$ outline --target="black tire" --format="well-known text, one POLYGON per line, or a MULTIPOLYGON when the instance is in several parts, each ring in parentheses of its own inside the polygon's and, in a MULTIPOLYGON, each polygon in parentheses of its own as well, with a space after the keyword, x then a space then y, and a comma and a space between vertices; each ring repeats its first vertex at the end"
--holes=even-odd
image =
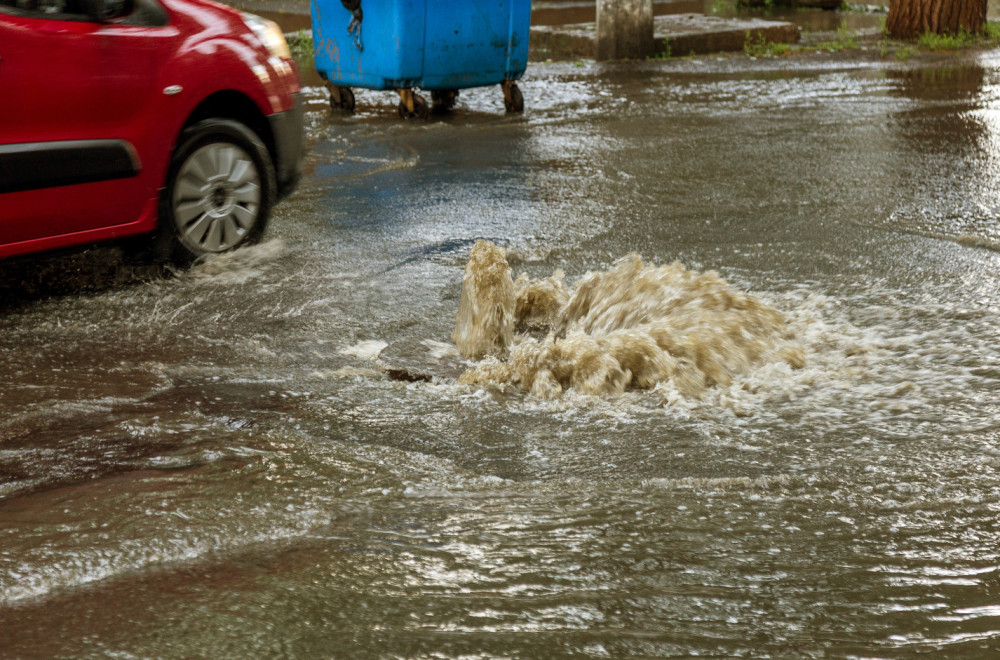
POLYGON ((415 112, 416 116, 421 119, 428 119, 430 110, 428 103, 422 96, 415 94, 414 96, 415 112))
POLYGON ((405 119, 417 118, 426 120, 429 116, 429 107, 425 99, 418 94, 413 94, 414 110, 411 114, 404 102, 401 100, 398 106, 398 111, 400 118, 405 119))
POLYGON ((509 89, 510 97, 508 101, 505 97, 505 108, 508 113, 519 113, 523 112, 524 106, 524 101, 523 96, 519 88, 516 84, 511 84, 509 89))
POLYGON ((338 87, 336 95, 331 90, 330 97, 330 102, 331 108, 335 111, 339 109, 343 110, 349 114, 353 114, 356 105, 355 96, 352 90, 348 87, 338 87), (339 94, 339 102, 337 97, 339 94))
POLYGON ((274 166, 268 150, 257 134, 241 123, 232 120, 212 118, 200 121, 182 131, 168 169, 166 184, 160 199, 158 228, 154 242, 154 250, 158 258, 183 266, 208 255, 226 252, 242 246, 258 242, 264 233, 276 196, 277 187, 274 166))
POLYGON ((356 104, 355 96, 351 88, 342 88, 341 97, 341 107, 347 112, 353 114, 356 104))

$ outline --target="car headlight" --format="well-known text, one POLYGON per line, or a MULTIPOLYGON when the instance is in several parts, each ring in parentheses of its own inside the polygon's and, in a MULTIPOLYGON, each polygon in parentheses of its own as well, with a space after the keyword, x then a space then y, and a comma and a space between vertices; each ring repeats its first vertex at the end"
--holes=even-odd
POLYGON ((272 21, 250 13, 242 13, 242 17, 246 25, 252 30, 259 40, 267 49, 271 55, 283 59, 292 59, 289 47, 283 33, 278 25, 272 21))

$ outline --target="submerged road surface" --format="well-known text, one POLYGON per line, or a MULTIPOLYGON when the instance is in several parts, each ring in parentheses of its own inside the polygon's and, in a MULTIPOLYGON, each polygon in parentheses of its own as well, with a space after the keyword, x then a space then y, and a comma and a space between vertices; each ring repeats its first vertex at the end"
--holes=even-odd
MULTIPOLYGON (((455 112, 423 122, 399 121, 390 93, 360 93, 355 117, 330 116, 322 89, 311 89, 309 170, 300 192, 278 208, 266 242, 166 279, 150 279, 115 261, 115 249, 6 270, 0 315, 0 654, 6 657, 508 658, 713 656, 720 657, 985 657, 1000 641, 1000 58, 996 53, 919 64, 711 59, 620 65, 535 64, 523 82, 526 114, 504 117, 499 89, 463 91, 455 112), (656 378, 611 388, 591 387, 597 364, 615 373, 602 323, 588 321, 589 339, 553 322, 517 331, 519 346, 549 347, 553 362, 514 373, 509 362, 460 359, 451 343, 466 262, 477 238, 504 248, 512 277, 565 292, 642 260, 625 282, 656 280, 657 326, 642 330, 666 348, 656 378), (554 348, 560 330, 592 348, 582 357, 554 348)), ((583 311, 637 309, 611 303, 625 283, 596 291, 583 311)))

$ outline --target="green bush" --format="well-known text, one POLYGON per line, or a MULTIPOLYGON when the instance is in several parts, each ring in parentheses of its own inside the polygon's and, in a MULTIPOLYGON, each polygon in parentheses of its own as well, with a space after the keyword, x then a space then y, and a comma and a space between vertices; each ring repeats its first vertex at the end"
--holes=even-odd
POLYGON ((287 37, 289 48, 294 59, 298 61, 301 65, 308 64, 310 67, 313 59, 313 41, 311 33, 305 30, 300 30, 296 33, 287 37))

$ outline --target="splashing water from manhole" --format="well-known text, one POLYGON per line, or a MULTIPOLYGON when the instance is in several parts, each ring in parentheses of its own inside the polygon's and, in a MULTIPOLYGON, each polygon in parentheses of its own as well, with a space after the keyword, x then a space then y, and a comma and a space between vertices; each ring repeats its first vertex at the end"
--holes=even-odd
POLYGON ((782 314, 751 295, 735 290, 715 272, 696 272, 676 263, 664 266, 647 265, 636 253, 621 259, 608 271, 587 273, 568 289, 561 271, 537 281, 524 274, 513 280, 504 249, 485 241, 478 241, 471 251, 465 274, 453 339, 464 356, 482 360, 458 379, 461 384, 512 385, 539 398, 553 399, 570 389, 582 394, 613 395, 635 388, 653 390, 665 395, 677 391, 686 396, 696 396, 713 385, 726 386, 758 364, 781 361, 796 369, 804 366, 804 351, 795 341, 782 314))

